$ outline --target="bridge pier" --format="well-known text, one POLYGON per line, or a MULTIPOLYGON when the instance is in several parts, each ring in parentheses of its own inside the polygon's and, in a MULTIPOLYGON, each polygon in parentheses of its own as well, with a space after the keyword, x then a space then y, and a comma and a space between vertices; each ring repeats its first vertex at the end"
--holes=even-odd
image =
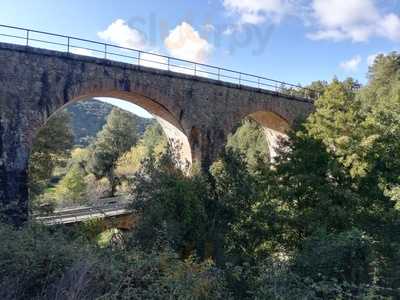
POLYGON ((28 153, 27 149, 23 144, 23 136, 20 135, 21 129, 18 124, 10 124, 10 120, 5 119, 3 112, 0 117, 0 221, 19 226, 27 220, 28 214, 28 176, 27 172, 28 166, 28 153))

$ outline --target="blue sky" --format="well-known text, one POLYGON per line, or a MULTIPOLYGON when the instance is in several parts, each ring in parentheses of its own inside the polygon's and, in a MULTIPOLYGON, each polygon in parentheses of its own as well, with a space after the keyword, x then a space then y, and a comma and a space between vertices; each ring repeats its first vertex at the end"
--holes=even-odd
POLYGON ((211 64, 294 83, 306 84, 318 79, 331 80, 335 75, 342 79, 351 76, 365 83, 368 63, 376 53, 385 53, 398 49, 400 45, 400 0, 206 0, 202 1, 166 0, 137 1, 139 0, 84 0, 35 0, 2 0, 0 14, 1 23, 113 43, 211 64))

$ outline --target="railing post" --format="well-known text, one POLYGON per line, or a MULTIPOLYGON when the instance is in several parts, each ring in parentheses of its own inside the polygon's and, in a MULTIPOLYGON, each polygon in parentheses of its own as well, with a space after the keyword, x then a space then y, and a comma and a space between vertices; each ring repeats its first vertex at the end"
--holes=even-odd
POLYGON ((29 34, 30 30, 28 30, 30 29, 26 30, 26 46, 29 46, 29 34))
POLYGON ((107 45, 105 42, 104 47, 104 58, 107 59, 107 45))
POLYGON ((170 71, 170 57, 167 58, 167 63, 168 71, 170 71))
POLYGON ((197 63, 195 63, 194 66, 194 76, 197 76, 197 63))
POLYGON ((139 49, 138 54, 138 66, 140 66, 141 56, 141 52, 139 49))
POLYGON ((70 53, 70 37, 68 37, 67 40, 67 53, 70 53))
POLYGON ((241 85, 241 75, 243 74, 239 73, 239 85, 241 85))

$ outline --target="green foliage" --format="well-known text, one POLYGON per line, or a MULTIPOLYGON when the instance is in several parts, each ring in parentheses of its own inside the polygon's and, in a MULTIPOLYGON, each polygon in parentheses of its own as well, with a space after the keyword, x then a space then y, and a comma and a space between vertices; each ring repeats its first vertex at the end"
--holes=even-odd
POLYGON ((64 166, 66 161, 68 158, 73 145, 73 134, 70 127, 70 117, 68 113, 64 111, 58 113, 53 117, 49 119, 47 123, 38 133, 30 155, 29 174, 29 185, 31 198, 34 198, 42 192, 50 180, 54 169, 58 166, 64 166))
POLYGON ((190 258, 184 261, 180 261, 175 254, 167 249, 157 252, 143 253, 139 252, 134 256, 130 257, 128 266, 124 271, 124 277, 115 292, 111 292, 105 295, 104 299, 205 299, 221 299, 229 295, 224 286, 224 279, 221 272, 216 269, 211 262, 207 261, 201 264, 190 258))
POLYGON ((345 282, 340 282, 336 279, 322 278, 316 281, 311 278, 296 273, 290 270, 290 264, 283 262, 271 262, 269 261, 257 267, 257 276, 252 278, 252 289, 249 291, 250 299, 306 299, 380 299, 394 299, 387 295, 392 291, 381 288, 375 284, 357 285, 345 282))
POLYGON ((137 239, 139 245, 145 249, 152 249, 159 238, 161 232, 164 232, 169 244, 182 255, 186 256, 193 250, 197 248, 199 256, 203 254, 201 249, 204 245, 206 220, 205 209, 204 205, 207 194, 207 187, 200 176, 186 177, 181 170, 175 168, 175 163, 171 159, 171 154, 168 152, 158 160, 151 156, 145 161, 142 170, 135 175, 131 182, 132 189, 131 193, 132 199, 132 206, 137 214, 140 216, 140 220, 135 231, 135 239, 137 239))
POLYGON ((282 221, 284 225, 281 239, 289 249, 298 247, 302 240, 312 234, 317 228, 329 232, 339 232, 351 229, 355 223, 362 207, 363 201, 353 187, 350 175, 343 170, 339 162, 329 154, 321 142, 311 137, 303 131, 299 131, 295 134, 292 134, 290 140, 283 145, 276 160, 276 167, 269 183, 271 196, 279 199, 281 210, 282 221))
POLYGON ((134 238, 140 246, 150 250, 162 235, 170 245, 185 258, 192 251, 201 257, 213 257, 220 266, 226 261, 253 261, 259 256, 265 255, 266 248, 265 235, 271 225, 274 213, 272 210, 268 211, 268 205, 257 187, 258 181, 248 169, 246 164, 241 155, 229 149, 212 168, 211 174, 207 177, 199 174, 188 176, 176 168, 170 152, 165 154, 158 160, 152 157, 145 161, 143 169, 135 175, 131 183, 131 190, 132 205, 139 217, 138 223, 134 233, 134 238))
POLYGON ((67 205, 76 204, 80 204, 84 201, 86 194, 85 196, 87 186, 84 179, 85 175, 83 169, 78 165, 73 165, 68 171, 67 173, 56 187, 55 192, 55 196, 57 197, 58 203, 62 203, 63 206, 67 205))
POLYGON ((160 150, 167 147, 168 141, 166 135, 165 135, 161 126, 159 123, 155 122, 155 123, 147 127, 141 139, 141 143, 147 150, 148 154, 152 153, 158 155, 160 150))
POLYGON ((245 119, 240 126, 233 135, 229 135, 227 143, 227 147, 235 150, 243 154, 245 158, 248 165, 252 167, 256 166, 256 165, 261 157, 266 161, 270 160, 269 159, 268 143, 263 129, 257 122, 251 119, 245 119))
POLYGON ((116 174, 121 177, 124 176, 128 177, 133 175, 139 170, 141 166, 143 161, 150 156, 154 156, 157 160, 167 151, 168 145, 168 141, 161 127, 158 123, 154 123, 146 128, 146 130, 138 143, 132 147, 129 151, 123 154, 118 160, 116 164, 116 174))
MULTIPOLYGON (((215 236, 223 241, 220 244, 224 251, 223 260, 233 261, 254 260, 257 256, 264 239, 265 230, 267 226, 264 220, 259 220, 265 216, 260 214, 259 207, 265 202, 259 195, 257 178, 251 173, 243 155, 232 150, 228 150, 222 155, 221 160, 215 163, 211 168, 212 180, 210 184, 212 188, 210 209, 213 213, 211 220, 215 225, 215 236)), ((221 254, 216 258, 221 260, 221 254)))
MULTIPOLYGON (((367 86, 358 92, 353 88, 354 83, 349 80, 343 83, 335 81, 327 88, 325 93, 317 103, 317 110, 309 119, 306 125, 309 135, 313 138, 321 141, 330 156, 340 163, 335 168, 352 177, 348 181, 351 185, 355 205, 352 211, 358 228, 365 230, 376 239, 387 241, 398 229, 397 220, 399 216, 395 209, 398 196, 400 157, 400 121, 399 117, 400 101, 399 88, 400 84, 399 69, 399 54, 392 53, 386 56, 380 56, 370 70, 369 76, 370 80, 367 86)), ((334 173, 331 169, 329 174, 334 173)))
POLYGON ((166 299, 170 298, 179 299, 220 299, 226 295, 223 274, 209 261, 200 263, 193 259, 182 261, 168 248, 164 248, 157 251, 144 252, 134 248, 127 248, 123 250, 112 250, 108 248, 100 248, 81 240, 74 239, 75 234, 69 231, 62 232, 38 227, 29 227, 22 230, 16 230, 0 224, 0 237, 3 242, 0 245, 0 298, 5 300, 12 299, 119 299, 166 299))
POLYGON ((363 134, 361 124, 363 117, 360 112, 361 104, 353 89, 348 87, 345 83, 334 80, 326 89, 322 97, 316 103, 316 112, 310 117, 306 126, 310 136, 322 141, 330 152, 334 153, 342 164, 349 169, 352 176, 363 176, 367 171, 368 167, 363 159, 367 145, 361 141, 365 135, 363 134))
POLYGON ((54 291, 51 286, 60 282, 67 269, 72 267, 76 263, 80 261, 81 265, 90 260, 90 250, 80 242, 70 240, 64 235, 57 232, 52 234, 46 229, 38 227, 27 228, 20 231, 1 225, 0 228, 0 237, 2 241, 0 248, 0 299, 30 299, 39 298, 44 299, 49 298, 54 291))
POLYGON ((114 108, 111 112, 107 119, 107 123, 98 134, 96 140, 91 147, 91 155, 88 166, 89 170, 99 178, 106 176, 108 178, 111 184, 111 196, 114 195, 116 187, 118 184, 118 178, 115 176, 114 171, 118 158, 124 153, 137 143, 138 137, 136 129, 136 123, 130 113, 114 108))
POLYGON ((398 92, 400 77, 400 53, 396 52, 392 52, 386 55, 378 55, 375 60, 374 64, 370 66, 368 74, 369 82, 365 92, 370 100, 382 99, 383 98, 388 98, 391 96, 396 96, 392 93, 397 90, 398 92))
POLYGON ((335 234, 327 234, 323 232, 317 232, 302 243, 302 248, 296 255, 294 268, 300 276, 312 278, 316 281, 321 280, 321 278, 335 278, 340 282, 345 282, 357 285, 370 283, 372 280, 372 240, 363 233, 357 230, 353 230, 335 234))

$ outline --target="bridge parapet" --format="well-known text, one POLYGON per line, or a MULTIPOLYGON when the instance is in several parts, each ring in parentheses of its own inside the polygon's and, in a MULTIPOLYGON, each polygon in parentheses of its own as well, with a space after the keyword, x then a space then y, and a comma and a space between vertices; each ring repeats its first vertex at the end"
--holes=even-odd
POLYGON ((317 92, 311 89, 294 84, 248 73, 177 58, 111 44, 70 36, 24 28, 0 24, 0 42, 16 44, 38 48, 60 51, 70 54, 93 57, 127 63, 132 65, 141 66, 162 70, 185 74, 197 77, 213 79, 221 82, 225 82, 271 91, 282 93, 288 96, 314 100, 319 96, 317 92))

